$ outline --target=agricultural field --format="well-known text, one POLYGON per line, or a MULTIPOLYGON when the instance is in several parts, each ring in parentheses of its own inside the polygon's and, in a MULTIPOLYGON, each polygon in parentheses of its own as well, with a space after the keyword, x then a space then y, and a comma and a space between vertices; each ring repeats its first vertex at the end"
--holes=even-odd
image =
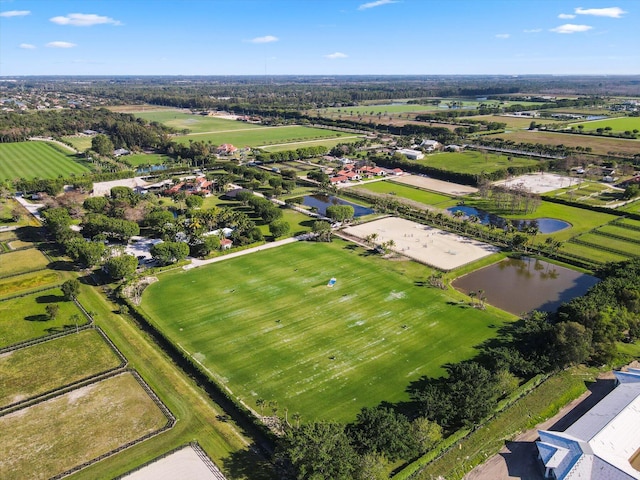
POLYGON ((516 157, 510 157, 502 155, 469 150, 464 152, 452 152, 438 153, 427 155, 423 159, 414 161, 415 163, 450 171, 471 174, 479 174, 483 172, 489 173, 498 170, 510 167, 537 165, 539 161, 526 158, 516 157))
POLYGON ((1 477, 6 480, 30 478, 49 478, 106 453, 164 427, 168 420, 131 373, 124 373, 71 391, 51 399, 0 417, 0 431, 12 433, 0 436, 0 451, 13 453, 3 458, 1 477))
POLYGON ((584 131, 595 131, 600 128, 611 128, 611 131, 618 133, 628 131, 632 132, 635 130, 640 130, 640 117, 620 117, 616 118, 613 118, 583 122, 569 124, 569 127, 577 127, 582 126, 584 131))
POLYGON ((25 249, 2 254, 0 258, 0 278, 45 268, 49 264, 49 260, 37 249, 25 249))
POLYGON ((404 185, 390 181, 379 181, 377 182, 370 182, 358 187, 364 189, 377 193, 381 193, 393 195, 400 197, 405 198, 421 203, 429 205, 437 205, 451 200, 452 198, 441 194, 404 185))
POLYGON ((495 335, 498 326, 512 319, 510 315, 492 310, 484 311, 458 306, 458 292, 417 287, 415 282, 427 277, 432 270, 412 262, 393 262, 368 254, 364 249, 340 240, 329 243, 301 242, 228 260, 189 271, 164 274, 144 292, 141 308, 148 318, 175 343, 188 352, 203 369, 255 411, 257 398, 278 401, 279 407, 300 413, 305 421, 320 419, 339 421, 352 420, 361 407, 375 405, 384 400, 393 401, 407 400, 405 389, 410 381, 425 375, 443 375, 443 364, 474 356, 474 346, 495 335), (326 286, 331 278, 337 278, 334 287, 326 286), (178 319, 172 312, 182 312, 178 319))
POLYGON ((0 179, 12 180, 18 178, 55 178, 60 175, 67 177, 73 174, 78 175, 89 172, 89 168, 76 161, 74 154, 62 152, 61 147, 56 147, 46 142, 38 141, 31 141, 27 142, 5 143, 0 144, 0 179))
POLYGON ((11 351, 0 356, 0 407, 41 395, 52 390, 118 367, 122 362, 97 330, 89 329, 75 334, 71 334, 24 348, 11 351))
POLYGON ((65 301, 62 292, 58 287, 29 295, 8 299, 0 302, 0 348, 24 341, 75 328, 75 315, 77 315, 78 325, 81 326, 87 323, 87 319, 73 302, 65 301), (55 319, 50 319, 46 312, 46 306, 55 303, 60 307, 55 319))
POLYGON ((487 136, 487 138, 500 138, 504 140, 510 140, 518 143, 522 142, 534 144, 563 145, 570 147, 591 147, 594 154, 607 155, 610 151, 621 152, 627 154, 637 154, 640 148, 640 141, 636 140, 592 136, 588 136, 576 134, 534 131, 515 131, 513 132, 503 133, 487 136))
POLYGON ((215 145, 227 143, 231 143, 239 148, 247 146, 252 147, 259 147, 280 144, 296 144, 289 146, 289 149, 294 149, 304 145, 298 142, 331 138, 338 138, 349 135, 343 133, 325 129, 321 129, 302 126, 262 127, 254 127, 255 128, 217 133, 193 134, 174 137, 174 140, 178 143, 188 144, 190 140, 194 141, 209 142, 215 145))
POLYGON ((217 117, 196 115, 177 110, 155 110, 157 111, 134 112, 135 116, 139 117, 151 122, 157 122, 179 130, 188 129, 190 133, 221 132, 226 132, 238 130, 266 128, 259 125, 217 117))

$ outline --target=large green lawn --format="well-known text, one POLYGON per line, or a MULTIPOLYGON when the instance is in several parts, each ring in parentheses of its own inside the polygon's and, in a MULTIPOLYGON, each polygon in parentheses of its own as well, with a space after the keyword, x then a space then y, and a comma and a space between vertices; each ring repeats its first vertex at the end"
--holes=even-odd
POLYGON ((176 110, 156 110, 158 111, 140 112, 133 113, 135 116, 140 117, 149 121, 154 121, 174 128, 178 130, 188 129, 192 133, 196 133, 237 130, 259 128, 259 125, 238 121, 214 117, 191 114, 176 110))
POLYGON ((0 180, 5 179, 12 180, 18 178, 55 178, 61 175, 67 177, 73 174, 80 175, 90 170, 86 167, 75 161, 73 154, 66 154, 46 142, 36 141, 29 142, 0 143, 0 180))
POLYGON ((393 262, 369 255, 361 248, 339 240, 329 244, 301 242, 224 261, 189 271, 164 274, 145 291, 141 308, 151 321, 240 399, 255 410, 257 398, 278 401, 280 411, 299 412, 307 422, 315 419, 352 420, 360 408, 380 402, 406 400, 405 388, 423 375, 442 375, 442 365, 474 356, 474 346, 496 335, 497 327, 513 317, 500 312, 475 310, 458 304, 459 293, 416 286, 416 282, 429 275, 430 269, 411 262, 393 262), (326 284, 334 276, 338 281, 331 289, 326 284))
POLYGON ((428 191, 394 182, 390 181, 380 181, 378 182, 372 182, 358 187, 377 193, 390 194, 416 201, 424 204, 435 205, 451 200, 452 198, 438 193, 428 191))
POLYGON ((353 135, 347 134, 347 136, 320 140, 306 140, 289 144, 282 144, 264 147, 263 150, 267 152, 274 152, 290 150, 306 147, 319 146, 323 146, 329 149, 331 149, 339 144, 353 143, 360 140, 362 136, 353 135))
POLYGON ((607 119, 576 123, 569 125, 577 127, 581 125, 583 126, 584 131, 594 131, 600 128, 605 128, 610 127, 613 132, 622 132, 627 131, 640 130, 640 117, 621 117, 615 118, 607 119))
POLYGON ((344 133, 330 130, 302 126, 260 127, 254 125, 255 128, 217 133, 193 134, 174 137, 175 142, 187 144, 191 141, 211 142, 215 145, 230 143, 239 148, 247 146, 252 147, 280 144, 292 144, 290 149, 299 148, 305 144, 297 144, 296 142, 305 142, 310 140, 314 140, 352 136, 344 133))
POLYGON ((511 157, 489 153, 485 153, 469 150, 464 152, 452 152, 438 153, 425 156, 425 158, 415 161, 417 163, 454 172, 473 174, 488 173, 505 168, 536 165, 539 161, 526 158, 516 157, 511 157))
POLYGON ((40 251, 34 248, 34 249, 19 250, 12 252, 2 254, 0 258, 0 278, 27 272, 39 269, 46 267, 49 261, 40 251))

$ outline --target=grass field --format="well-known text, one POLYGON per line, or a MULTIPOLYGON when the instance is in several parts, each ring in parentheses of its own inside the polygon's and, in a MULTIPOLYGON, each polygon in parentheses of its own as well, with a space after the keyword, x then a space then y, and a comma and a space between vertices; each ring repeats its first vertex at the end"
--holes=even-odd
POLYGON ((613 118, 586 122, 573 123, 568 125, 577 127, 581 124, 584 128, 584 131, 594 131, 600 128, 605 128, 610 127, 613 132, 622 132, 627 131, 640 130, 640 117, 621 117, 617 118, 613 118))
POLYGON ((159 110, 147 112, 134 112, 135 116, 145 119, 151 122, 157 122, 179 130, 187 129, 192 133, 197 133, 240 130, 246 129, 263 128, 259 125, 238 121, 209 116, 195 115, 176 110, 159 110))
POLYGON ((511 140, 517 143, 523 142, 535 144, 562 145, 573 147, 591 147, 594 154, 606 155, 609 151, 622 152, 628 154, 637 154, 640 148, 640 141, 624 139, 561 133, 532 131, 516 131, 512 132, 487 136, 489 138, 501 138, 505 140, 511 140))
POLYGON ((346 134, 347 136, 336 138, 332 138, 324 140, 315 140, 303 141, 295 143, 273 146, 267 146, 263 148, 264 151, 269 152, 273 152, 296 149, 298 148, 316 146, 324 146, 330 149, 339 144, 349 143, 353 143, 361 139, 363 137, 346 134))
POLYGON ((636 213, 640 214, 640 199, 636 200, 618 208, 618 210, 631 213, 636 213))
POLYGON ((418 202, 430 205, 437 205, 444 202, 450 201, 451 197, 428 191, 389 181, 381 181, 377 182, 371 182, 358 187, 364 189, 374 192, 379 193, 391 194, 418 202))
MULTIPOLYGON (((351 136, 344 133, 330 130, 299 126, 269 127, 254 127, 255 128, 217 133, 193 134, 183 136, 179 136, 172 138, 178 143, 188 144, 190 140, 194 141, 211 142, 215 145, 219 145, 225 143, 230 143, 240 148, 245 146, 254 147, 265 146, 279 144, 287 144, 306 141, 351 136)), ((300 148, 300 145, 292 145, 290 149, 300 148)))
POLYGON ((601 263, 612 262, 619 262, 628 260, 629 257, 602 250, 596 247, 592 247, 571 242, 566 242, 561 245, 560 251, 579 256, 592 261, 601 263))
POLYGON ((490 153, 484 154, 478 151, 473 151, 469 150, 464 152, 454 152, 431 154, 420 160, 415 160, 416 163, 460 173, 475 174, 479 174, 483 172, 489 173, 504 168, 522 166, 536 165, 539 161, 526 158, 514 157, 509 157, 505 155, 499 155, 490 153))
POLYGON ((159 154, 147 154, 142 153, 138 154, 133 154, 122 157, 120 159, 122 162, 134 167, 137 167, 141 165, 155 165, 173 161, 172 157, 167 155, 159 154))
POLYGON ((5 179, 12 180, 18 178, 55 178, 61 175, 67 177, 73 174, 80 175, 90 170, 76 161, 73 154, 64 154, 46 142, 33 141, 28 142, 4 143, 0 144, 0 180, 5 179))
POLYGON ((496 334, 495 327, 512 318, 507 314, 466 308, 458 305, 459 293, 419 287, 414 284, 429 275, 430 270, 412 262, 392 262, 367 254, 363 249, 340 240, 329 244, 299 242, 266 252, 259 252, 187 272, 165 274, 146 290, 143 297, 142 309, 165 334, 187 351, 217 380, 230 388, 236 396, 255 409, 255 399, 277 400, 281 408, 300 413, 307 422, 315 419, 352 420, 361 407, 374 405, 383 400, 393 401, 406 400, 405 389, 410 381, 425 375, 442 375, 444 364, 471 357, 475 346, 496 334), (332 276, 338 279, 336 285, 329 289, 326 284, 332 276))
POLYGON ((0 302, 0 348, 23 341, 47 335, 71 328, 75 328, 75 324, 71 317, 76 313, 79 317, 79 325, 85 324, 87 320, 73 302, 64 301, 61 289, 56 288, 21 297, 8 299, 0 302), (59 311, 55 319, 49 320, 46 314, 45 306, 51 303, 58 303, 59 311))
POLYGON ((79 136, 66 136, 62 137, 65 141, 70 143, 77 151, 83 152, 92 147, 92 136, 79 136))
MULTIPOLYGON (((640 231, 626 228, 613 224, 608 224, 596 230, 599 232, 607 233, 611 234, 640 242, 640 231)), ((640 245, 638 248, 640 249, 640 245)))
POLYGON ((498 115, 477 115, 479 116, 464 117, 464 119, 475 120, 482 120, 484 121, 506 123, 507 129, 528 129, 532 121, 534 121, 538 124, 552 124, 561 123, 561 121, 535 118, 517 117, 498 115))
POLYGON ((1 278, 46 267, 49 262, 47 258, 37 249, 27 249, 3 254, 0 258, 0 278, 1 278))
POLYGON ((0 279, 0 300, 1 298, 27 292, 36 289, 52 285, 61 283, 61 277, 58 272, 51 270, 40 270, 42 271, 31 272, 0 279))
POLYGON ((620 253, 630 257, 640 255, 640 246, 636 243, 626 241, 594 233, 586 233, 579 237, 580 240, 594 245, 613 249, 620 253))
POLYGON ((66 336, 0 355, 0 407, 43 394, 49 391, 119 366, 121 361, 96 330, 91 329, 75 334, 70 334, 66 336))
POLYGON ((168 420, 129 372, 77 389, 52 399, 12 413, 0 418, 0 431, 12 433, 0 436, 0 452, 13 452, 3 459, 1 475, 3 479, 49 478, 113 450, 118 447, 163 427, 168 420))

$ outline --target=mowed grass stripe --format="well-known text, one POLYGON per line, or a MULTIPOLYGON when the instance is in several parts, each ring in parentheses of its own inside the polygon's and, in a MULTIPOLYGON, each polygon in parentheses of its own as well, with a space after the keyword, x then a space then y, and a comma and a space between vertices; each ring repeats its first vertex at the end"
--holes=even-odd
POLYGON ((26 249, 7 253, 0 255, 0 278, 44 268, 49 262, 47 258, 37 249, 26 249))
POLYGON ((627 242, 623 240, 590 233, 579 236, 578 239, 597 246, 601 246, 604 248, 610 248, 630 256, 636 256, 640 254, 640 245, 632 242, 627 242))
MULTIPOLYGON (((497 333, 490 325, 498 326, 512 317, 458 306, 456 293, 414 286, 417 279, 396 272, 387 260, 367 255, 363 250, 340 240, 330 244, 300 242, 264 252, 260 252, 186 272, 166 274, 144 292, 142 307, 153 322, 251 407, 258 397, 276 401, 291 412, 300 412, 306 420, 320 419, 351 420, 361 407, 374 405, 383 400, 392 401, 406 400, 405 387, 423 375, 442 375, 444 364, 473 356, 473 347, 497 333), (331 277, 338 278, 333 289, 326 286, 331 277)), ((424 275, 431 273, 425 266, 424 275)))
POLYGON ((53 340, 10 352, 0 355, 0 406, 4 406, 36 396, 119 366, 121 361, 96 330, 91 329, 76 334, 72 334, 53 340))
POLYGON ((633 240, 640 241, 640 231, 622 227, 614 224, 610 224, 599 228, 597 231, 598 232, 608 233, 633 240))
POLYGON ((0 431, 12 434, 0 436, 0 451, 12 453, 3 457, 0 474, 4 480, 32 478, 49 478, 113 450, 118 447, 159 429, 166 425, 167 419, 130 373, 125 373, 72 391, 66 394, 7 415, 0 418, 0 431))
POLYGON ((411 187, 391 181, 381 181, 366 184, 359 187, 378 193, 393 194, 399 197, 405 198, 429 205, 434 205, 451 200, 451 197, 433 192, 411 187))
POLYGON ((4 143, 0 144, 0 179, 32 178, 36 177, 43 178, 55 178, 60 175, 67 176, 74 174, 81 174, 89 171, 89 169, 73 160, 73 155, 65 155, 47 143, 33 141, 28 142, 4 143))

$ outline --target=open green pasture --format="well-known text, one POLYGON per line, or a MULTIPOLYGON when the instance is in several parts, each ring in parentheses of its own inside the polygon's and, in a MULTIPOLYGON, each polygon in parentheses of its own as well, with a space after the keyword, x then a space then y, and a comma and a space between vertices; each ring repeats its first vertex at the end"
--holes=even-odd
POLYGON ((610 128, 614 132, 623 132, 627 131, 640 130, 640 117, 620 117, 616 118, 612 118, 585 122, 573 123, 569 125, 571 127, 575 126, 576 128, 581 125, 585 131, 594 131, 600 128, 610 128))
POLYGON ((121 361, 99 333, 93 329, 83 331, 6 353, 0 357, 0 406, 7 405, 28 399, 119 366, 121 361))
POLYGON ((626 212, 640 214, 640 199, 634 201, 624 205, 625 206, 618 207, 618 210, 626 212))
POLYGON ((49 262, 47 258, 37 249, 26 249, 2 254, 0 257, 0 278, 39 269, 46 267, 49 262))
POLYGON ((465 119, 474 120, 481 120, 491 122, 496 122, 505 123, 508 129, 528 129, 532 121, 534 121, 538 124, 550 124, 559 123, 562 121, 536 118, 518 117, 502 115, 476 115, 478 116, 464 117, 463 122, 465 119))
POLYGON ((629 257, 600 249, 596 246, 591 246, 570 242, 564 242, 559 251, 575 255, 592 261, 602 263, 627 261, 629 257))
POLYGON ((259 125, 216 117, 191 114, 176 110, 156 110, 158 111, 138 112, 134 113, 135 116, 142 118, 151 122, 157 122, 179 130, 187 129, 192 133, 241 130, 246 129, 261 128, 259 125))
POLYGON ((33 478, 49 478, 140 438, 163 427, 168 420, 133 376, 129 373, 123 373, 32 406, 0 417, 0 431, 12 433, 0 436, 0 451, 12 453, 4 456, 0 469, 0 476, 6 480, 33 478))
POLYGON ((77 151, 83 152, 92 147, 92 136, 68 135, 70 136, 64 136, 62 137, 65 141, 70 143, 77 151))
POLYGON ((0 299, 5 297, 12 296, 33 290, 62 283, 60 272, 52 270, 39 270, 9 277, 0 278, 0 299))
POLYGON ((131 166, 136 167, 143 165, 156 165, 170 162, 174 159, 168 155, 158 154, 150 154, 141 153, 137 154, 133 154, 125 156, 120 158, 121 161, 131 166))
POLYGON ((414 162, 454 172, 473 174, 488 173, 505 168, 536 165, 539 161, 526 158, 516 157, 511 157, 490 153, 485 153, 477 151, 468 150, 464 152, 445 152, 428 155, 423 158, 414 162))
POLYGON ((436 205, 450 200, 452 198, 441 194, 389 181, 379 181, 367 183, 358 187, 364 189, 377 193, 389 194, 408 199, 425 204, 432 205, 436 205))
MULTIPOLYGON (((347 134, 330 130, 301 126, 265 127, 259 127, 253 126, 254 128, 242 130, 230 131, 222 133, 216 133, 194 134, 174 137, 174 140, 179 143, 187 144, 191 141, 211 142, 215 145, 230 143, 240 148, 245 146, 254 147, 265 146, 277 144, 291 144, 297 142, 303 142, 309 140, 314 140, 347 136, 347 134)), ((299 144, 288 146, 294 149, 304 145, 299 144)))
POLYGON ((330 149, 339 144, 354 143, 362 138, 362 136, 346 134, 347 136, 336 138, 332 138, 321 140, 310 140, 291 143, 272 146, 267 146, 261 149, 267 152, 274 152, 298 149, 299 148, 315 146, 323 146, 330 149))
POLYGON ((165 273, 145 291, 141 308, 148 318, 176 344, 189 353, 216 380, 232 390, 234 395, 254 409, 258 398, 278 401, 279 406, 301 414, 304 420, 325 419, 340 421, 352 420, 360 408, 380 402, 406 400, 405 388, 423 375, 442 375, 444 364, 472 357, 476 345, 496 335, 497 327, 513 318, 502 312, 477 310, 458 304, 460 293, 417 286, 432 270, 412 262, 392 262, 370 254, 365 250, 340 239, 329 243, 301 242, 228 260, 189 271, 165 273), (326 285, 332 277, 338 280, 332 288, 326 285))
POLYGON ((60 288, 51 289, 20 297, 8 299, 0 302, 0 347, 4 347, 9 345, 73 328, 76 327, 72 315, 79 315, 78 324, 81 326, 87 322, 86 318, 73 302, 65 301, 60 288), (59 305, 59 311, 55 319, 49 319, 46 313, 46 306, 53 303, 59 305))
MULTIPOLYGON (((597 229, 598 232, 602 232, 606 234, 610 234, 626 238, 633 241, 634 240, 640 242, 640 231, 627 228, 612 223, 604 226, 597 229)), ((640 251, 640 246, 638 248, 640 251)))
POLYGON ((640 246, 636 243, 603 235, 599 235, 596 233, 586 233, 579 237, 580 240, 596 246, 600 246, 604 248, 609 248, 629 257, 640 255, 640 246))
POLYGON ((63 153, 46 142, 38 141, 29 141, 31 142, 0 143, 0 179, 33 178, 55 178, 60 175, 67 177, 73 174, 80 175, 90 170, 86 167, 75 161, 75 155, 63 153))

